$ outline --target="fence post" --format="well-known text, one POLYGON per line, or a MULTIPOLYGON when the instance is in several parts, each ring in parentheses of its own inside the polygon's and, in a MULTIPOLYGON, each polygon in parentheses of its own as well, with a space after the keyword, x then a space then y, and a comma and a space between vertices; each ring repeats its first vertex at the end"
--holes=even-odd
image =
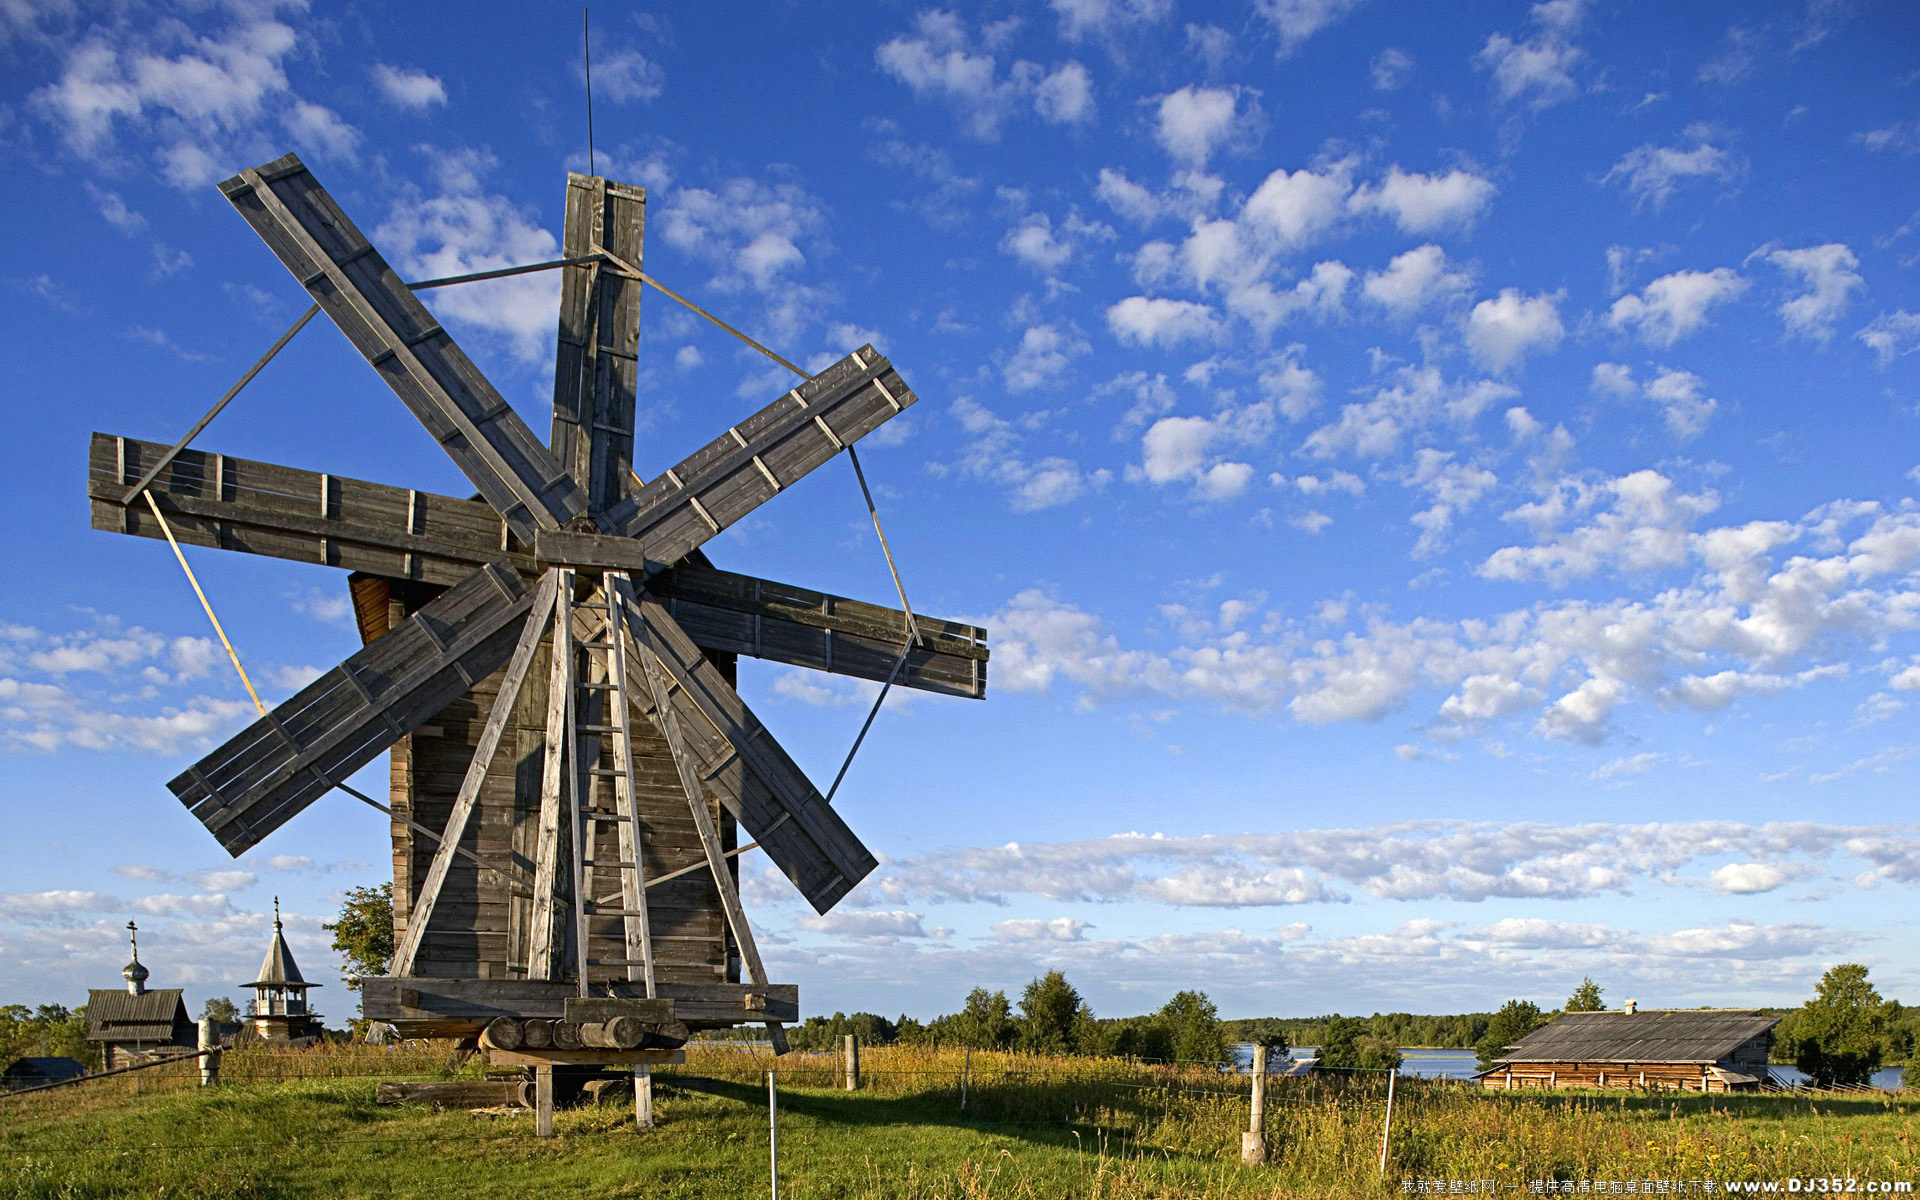
POLYGON ((859 1048, 857 1035, 850 1033, 844 1035, 843 1049, 844 1069, 844 1090, 854 1091, 860 1088, 860 1071, 859 1048))
POLYGON ((965 1051, 963 1062, 963 1070, 960 1093, 960 1110, 964 1111, 967 1103, 970 1074, 971 1049, 970 1045, 965 1051))
POLYGON ((198 1036, 200 1087, 210 1087, 218 1084, 222 1053, 220 1049, 217 1023, 213 1017, 202 1017, 199 1023, 198 1036))
POLYGON ((542 1063, 534 1067, 535 1113, 535 1137, 549 1138, 554 1136, 554 1100, 553 1067, 550 1063, 542 1063))
POLYGON ((1386 1169, 1392 1116, 1395 1084, 1398 1072, 1397 1068, 1390 1069, 1386 1106, 1386 1112, 1381 1141, 1378 1172, 1383 1175, 1386 1169))
POLYGON ((634 1083, 635 1113, 637 1127, 641 1129, 649 1129, 654 1127, 653 1099, 654 1095, 652 1066, 640 1065, 635 1067, 634 1083))
POLYGON ((1268 1049, 1265 1044, 1256 1044, 1253 1049, 1251 1105, 1249 1128, 1241 1137, 1241 1156, 1243 1164, 1260 1165, 1267 1162, 1267 1149, 1264 1139, 1264 1118, 1268 1049))
POLYGON ((776 1072, 770 1069, 767 1073, 770 1137, 770 1190, 771 1200, 779 1200, 779 1146, 777 1112, 776 1072))

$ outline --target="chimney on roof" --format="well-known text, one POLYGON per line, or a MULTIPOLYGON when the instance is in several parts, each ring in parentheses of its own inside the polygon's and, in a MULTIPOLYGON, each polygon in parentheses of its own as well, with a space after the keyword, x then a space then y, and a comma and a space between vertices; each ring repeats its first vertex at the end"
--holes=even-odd
POLYGON ((1636 1012, 1637 1006, 1637 1000, 1630 998, 1624 1001, 1623 1010, 1627 1015, 1632 1015, 1636 1012))

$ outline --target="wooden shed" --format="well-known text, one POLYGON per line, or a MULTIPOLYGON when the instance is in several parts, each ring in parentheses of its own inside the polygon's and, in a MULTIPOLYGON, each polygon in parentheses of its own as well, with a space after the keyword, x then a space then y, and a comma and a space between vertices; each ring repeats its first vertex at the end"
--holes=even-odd
POLYGON ((1767 1069, 1776 1019, 1754 1010, 1630 1010, 1625 1011, 1569 1013, 1520 1040, 1491 1068, 1473 1077, 1483 1087, 1494 1089, 1585 1087, 1721 1092, 1757 1089, 1770 1081, 1767 1069))
POLYGON ((24 1090, 82 1077, 87 1073, 84 1064, 73 1058, 64 1056, 34 1057, 17 1058, 0 1073, 0 1091, 24 1090))
POLYGON ((181 989, 156 989, 137 992, 95 989, 89 991, 87 1039, 101 1044, 104 1069, 114 1069, 196 1050, 198 1045, 198 1027, 188 1016, 181 989))

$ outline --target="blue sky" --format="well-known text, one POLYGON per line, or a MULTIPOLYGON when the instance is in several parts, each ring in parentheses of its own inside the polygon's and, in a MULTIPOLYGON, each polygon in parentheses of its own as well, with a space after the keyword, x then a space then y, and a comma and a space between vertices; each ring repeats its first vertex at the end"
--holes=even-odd
MULTIPOLYGON (((1920 702, 1920 15, 1899 4, 1390 3, 1385 0, 1059 0, 952 10, 895 3, 594 10, 596 168, 649 189, 647 269, 800 362, 818 367, 872 340, 921 397, 862 452, 915 608, 991 628, 990 699, 891 698, 836 802, 884 865, 824 918, 759 861, 745 867, 761 945, 809 1010, 949 1011, 973 984, 1012 988, 1059 966, 1104 1015, 1141 1011, 1198 984, 1230 1015, 1489 1008, 1514 995, 1557 1004, 1585 974, 1647 1005, 1797 1003, 1832 962, 1867 961, 1885 993, 1917 999, 1920 702)), ((8 333, 0 377, 16 451, 0 483, 10 569, 0 583, 0 796, 11 841, 0 876, 0 1001, 67 1001, 114 981, 132 915, 158 985, 228 993, 263 953, 274 894, 330 1015, 347 1008, 320 928, 346 887, 380 880, 385 822, 344 796, 330 797, 233 862, 163 787, 251 711, 165 546, 87 529, 84 449, 90 430, 172 441, 304 307, 304 297, 212 184, 293 149, 410 278, 553 258, 565 172, 588 166, 577 9, 475 3, 461 15, 317 4, 0 3, 0 316, 8 333)), ((458 473, 334 330, 317 322, 198 440, 205 449, 462 495, 458 473)), ((764 362, 654 294, 644 301, 640 469, 666 467, 787 386, 764 362)), ((248 666, 279 699, 357 647, 338 573, 241 555, 189 551, 248 666)), ((712 544, 722 566, 885 602, 893 591, 847 464, 836 460, 712 544)), ((509 399, 545 430, 556 282, 546 274, 434 293, 430 302, 509 399)), ((844 681, 748 662, 742 691, 818 783, 832 778, 872 692, 844 681)))

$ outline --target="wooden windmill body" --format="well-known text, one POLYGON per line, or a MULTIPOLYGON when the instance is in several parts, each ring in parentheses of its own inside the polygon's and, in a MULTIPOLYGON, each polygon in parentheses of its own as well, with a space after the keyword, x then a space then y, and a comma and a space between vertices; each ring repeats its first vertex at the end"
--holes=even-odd
POLYGON ((299 161, 291 155, 223 182, 222 191, 478 488, 479 498, 460 499, 95 433, 89 483, 94 527, 346 568, 364 648, 174 779, 169 786, 232 854, 242 853, 390 747, 396 946, 390 974, 362 981, 363 1013, 413 1034, 476 1036, 494 1024, 640 1012, 654 1018, 654 1046, 692 1030, 764 1021, 774 1030, 798 1017, 797 989, 768 981, 737 895, 741 829, 822 913, 873 869, 876 861, 732 689, 737 654, 960 696, 985 694, 985 631, 718 570, 698 547, 915 401, 889 363, 870 347, 851 353, 644 485, 631 473, 645 192, 596 177, 569 176, 552 441, 540 443, 299 161))

